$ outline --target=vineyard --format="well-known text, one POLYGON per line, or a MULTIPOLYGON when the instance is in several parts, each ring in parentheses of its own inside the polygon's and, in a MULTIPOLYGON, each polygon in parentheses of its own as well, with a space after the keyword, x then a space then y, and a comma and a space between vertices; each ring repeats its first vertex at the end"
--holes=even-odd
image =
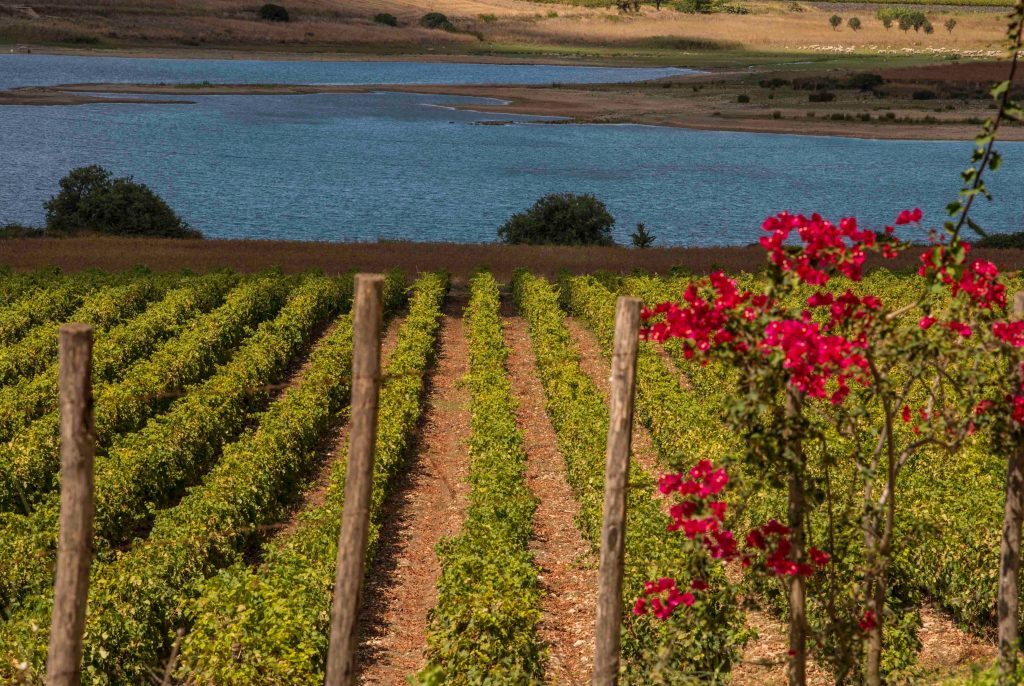
MULTIPOLYGON (((84 628, 83 684, 323 684, 339 536, 344 511, 353 347, 353 275, 258 273, 163 274, 138 270, 118 273, 0 272, 0 683, 43 683, 46 665, 61 503, 57 332, 62 322, 88 322, 95 331, 92 372, 96 439, 94 552, 84 628)), ((649 305, 681 298, 691 277, 595 274, 548 280, 521 270, 508 284, 481 270, 463 284, 442 273, 389 272, 385 278, 383 357, 358 666, 360 684, 581 684, 590 682, 609 421, 609 375, 618 295, 635 295, 649 305)), ((661 475, 690 472, 701 460, 730 468, 720 520, 741 539, 771 520, 787 521, 785 480, 736 458, 746 439, 728 425, 738 370, 697 356, 678 338, 639 344, 622 586, 621 681, 630 684, 786 683, 786 598, 784 584, 724 555, 709 555, 681 530, 670 530, 673 503, 661 475), (645 610, 656 580, 694 580, 679 609, 660 618, 645 610)), ((1006 454, 984 427, 951 452, 926 447, 901 472, 896 540, 888 574, 882 671, 889 683, 987 683, 994 660, 1006 454)), ((867 476, 837 455, 862 440, 825 420, 833 404, 807 404, 808 421, 821 425, 820 446, 808 446, 808 467, 829 490, 806 515, 805 537, 832 557, 808 583, 808 625, 822 628, 846 601, 859 619, 862 599, 849 590, 863 581, 860 494, 867 476)), ((878 269, 856 282, 834 278, 819 291, 878 295, 916 329, 919 277, 878 269)), ((831 684, 846 670, 843 645, 810 641, 808 683, 831 684)), ((738 274, 742 288, 763 287, 763 274, 738 274)), ((1011 277, 1008 292, 1024 288, 1011 277)))

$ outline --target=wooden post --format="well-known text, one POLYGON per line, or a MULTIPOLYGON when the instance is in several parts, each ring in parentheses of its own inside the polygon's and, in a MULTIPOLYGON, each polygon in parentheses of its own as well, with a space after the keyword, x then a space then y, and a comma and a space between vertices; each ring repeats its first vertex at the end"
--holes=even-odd
POLYGON ((358 637, 358 617, 368 535, 380 382, 380 357, 384 276, 360 274, 355 277, 355 301, 353 331, 353 360, 349 448, 342 522, 337 553, 336 574, 331 614, 331 627, 326 672, 326 686, 351 686, 355 679, 355 653, 358 637))
POLYGON ((46 671, 46 683, 50 686, 78 686, 80 679, 83 634, 85 626, 89 573, 92 557, 92 535, 94 512, 94 472, 95 438, 91 382, 92 364, 92 328, 84 323, 61 326, 59 333, 59 382, 61 482, 61 499, 54 599, 46 671))
MULTIPOLYGON (((1017 443, 1010 446, 1005 491, 1003 534, 1001 543, 1000 572, 997 600, 999 663, 999 685, 1006 686, 1016 683, 1017 658, 1019 647, 1018 610, 1018 580, 1021 556, 1021 531, 1024 518, 1024 445, 1019 437, 1017 443)), ((1013 319, 1018 320, 1024 319, 1024 291, 1016 293, 1013 306, 1013 319)), ((1013 375, 1019 381, 1024 382, 1019 376, 1013 375)))
POLYGON ((622 296, 617 301, 611 376, 610 411, 606 457, 606 471, 601 538, 595 655, 592 686, 613 686, 618 683, 620 640, 622 616, 622 590, 626 520, 626 504, 632 431, 635 379, 641 305, 640 299, 622 296))

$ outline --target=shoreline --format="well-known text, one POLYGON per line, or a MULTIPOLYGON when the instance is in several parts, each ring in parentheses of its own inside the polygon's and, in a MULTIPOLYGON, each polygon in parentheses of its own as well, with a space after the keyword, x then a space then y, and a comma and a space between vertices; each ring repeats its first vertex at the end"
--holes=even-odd
MULTIPOLYGON (((473 103, 445 105, 454 109, 488 114, 521 115, 529 123, 552 125, 577 124, 610 124, 658 126, 703 131, 818 136, 874 140, 958 141, 973 140, 979 126, 965 123, 892 123, 875 120, 868 122, 851 120, 833 121, 823 118, 772 117, 765 108, 752 113, 711 111, 688 102, 659 97, 658 88, 674 87, 736 77, 737 72, 717 72, 676 76, 638 84, 538 85, 443 85, 409 84, 331 85, 209 85, 79 84, 34 88, 23 88, 0 92, 0 105, 27 105, 34 106, 96 104, 194 104, 194 100, 148 100, 139 96, 152 95, 194 96, 215 95, 305 95, 329 93, 343 94, 383 92, 465 97, 498 100, 500 104, 473 103), (559 121, 541 120, 530 121, 530 117, 561 117, 559 121), (99 97, 90 94, 99 92, 122 97, 99 97)), ((1014 142, 1024 141, 1024 126, 1007 126, 1000 130, 1000 140, 1014 142)), ((482 124, 505 124, 501 120, 482 124)))

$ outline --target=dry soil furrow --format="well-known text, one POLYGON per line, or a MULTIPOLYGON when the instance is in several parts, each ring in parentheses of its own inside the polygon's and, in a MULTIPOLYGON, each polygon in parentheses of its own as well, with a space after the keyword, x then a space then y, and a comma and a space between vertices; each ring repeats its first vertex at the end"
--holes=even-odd
POLYGON ((468 369, 468 344, 462 318, 467 294, 453 291, 448 299, 439 337, 439 350, 428 390, 425 415, 415 455, 403 482, 384 506, 385 513, 378 552, 365 590, 364 627, 358 664, 363 665, 358 681, 363 684, 399 685, 424 665, 428 612, 436 600, 436 583, 441 570, 434 548, 441 538, 457 534, 462 520, 468 491, 468 439, 470 430, 469 391, 461 381, 468 369))
POLYGON ((918 634, 923 646, 918 657, 921 668, 945 673, 955 673, 965 671, 966 667, 976 664, 989 664, 999 655, 996 645, 977 636, 964 631, 955 624, 948 614, 930 604, 924 604, 921 609, 922 626, 918 634))
POLYGON ((509 349, 508 368, 514 393, 518 403, 517 422, 524 436, 527 458, 527 484, 539 501, 534 521, 534 537, 530 545, 540 570, 539 579, 544 592, 539 634, 549 648, 549 661, 546 668, 547 682, 555 684, 584 684, 589 682, 593 658, 595 615, 595 598, 597 585, 596 558, 573 522, 579 509, 566 479, 564 462, 558 449, 554 430, 546 413, 543 393, 531 347, 527 324, 520 316, 505 316, 505 342, 509 349))

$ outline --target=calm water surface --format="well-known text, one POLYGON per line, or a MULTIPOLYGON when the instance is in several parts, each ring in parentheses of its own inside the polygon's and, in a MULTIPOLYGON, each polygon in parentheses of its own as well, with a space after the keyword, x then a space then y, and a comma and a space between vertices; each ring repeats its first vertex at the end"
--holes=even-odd
MULTIPOLYGON (((0 221, 43 222, 42 202, 55 192, 58 179, 72 167, 95 162, 149 184, 191 223, 211 237, 337 240, 411 239, 474 242, 494 240, 496 226, 543 194, 558 191, 591 192, 604 200, 617 220, 617 237, 625 241, 637 221, 645 221, 664 245, 727 245, 751 243, 765 214, 784 209, 840 215, 855 214, 872 225, 891 221, 898 209, 918 205, 935 221, 958 188, 958 176, 970 155, 970 143, 880 141, 780 135, 703 132, 653 127, 524 123, 523 118, 451 109, 489 101, 430 95, 375 93, 277 96, 201 96, 191 105, 108 104, 47 107, 0 107, 0 221)), ((190 81, 321 83, 460 83, 624 80, 657 77, 664 71, 454 64, 275 62, 1 56, 0 85, 116 81, 190 81)), ((1002 144, 1007 165, 989 181, 997 202, 982 207, 976 217, 994 231, 1024 230, 1024 144, 1002 144)))

